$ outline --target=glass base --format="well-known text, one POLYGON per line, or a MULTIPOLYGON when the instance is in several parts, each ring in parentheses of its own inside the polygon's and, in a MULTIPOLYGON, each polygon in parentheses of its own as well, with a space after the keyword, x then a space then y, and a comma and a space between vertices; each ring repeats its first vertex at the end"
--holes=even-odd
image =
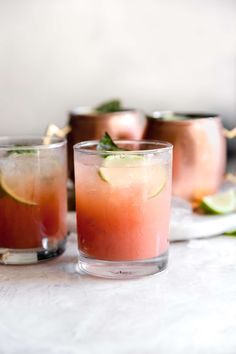
POLYGON ((0 264, 9 265, 22 265, 33 264, 47 260, 56 257, 60 255, 65 251, 67 238, 58 242, 51 247, 45 248, 23 249, 16 249, 0 248, 0 264))
POLYGON ((80 272, 86 273, 86 274, 98 277, 116 279, 129 279, 141 277, 158 273, 166 269, 168 262, 168 251, 160 256, 154 258, 142 260, 132 261, 109 261, 99 260, 91 258, 79 253, 79 260, 77 266, 77 271, 80 272))

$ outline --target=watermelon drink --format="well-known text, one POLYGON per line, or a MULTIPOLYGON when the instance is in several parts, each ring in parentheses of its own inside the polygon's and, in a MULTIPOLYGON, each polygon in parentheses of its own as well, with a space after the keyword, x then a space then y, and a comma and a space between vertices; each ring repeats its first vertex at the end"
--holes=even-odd
POLYGON ((79 259, 78 268, 92 275, 113 278, 131 278, 156 273, 166 268, 168 259, 168 239, 170 212, 172 145, 162 142, 136 141, 117 141, 116 144, 123 150, 113 151, 105 151, 97 150, 98 142, 83 142, 75 145, 75 180, 79 259))
POLYGON ((67 202, 66 183, 67 178, 66 167, 66 143, 63 139, 51 138, 49 143, 45 144, 42 138, 0 138, 0 263, 5 264, 20 264, 35 263, 61 254, 65 250, 67 202))

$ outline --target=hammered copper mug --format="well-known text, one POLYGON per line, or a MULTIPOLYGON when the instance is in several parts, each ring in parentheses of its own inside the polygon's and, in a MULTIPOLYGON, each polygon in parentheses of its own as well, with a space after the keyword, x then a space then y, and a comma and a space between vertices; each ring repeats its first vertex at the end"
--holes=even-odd
POLYGON ((214 194, 218 189, 222 182, 225 170, 226 162, 226 143, 224 131, 220 117, 214 114, 178 113, 180 112, 156 112, 148 116, 147 131, 146 129, 145 138, 163 140, 171 142, 174 146, 173 155, 173 194, 196 204, 206 195, 214 194))

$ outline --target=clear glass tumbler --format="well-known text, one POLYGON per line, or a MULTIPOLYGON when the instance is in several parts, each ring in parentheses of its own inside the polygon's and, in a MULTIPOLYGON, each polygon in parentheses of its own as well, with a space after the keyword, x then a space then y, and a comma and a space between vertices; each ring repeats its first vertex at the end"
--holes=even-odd
POLYGON ((150 141, 116 141, 117 145, 125 151, 97 151, 98 141, 88 141, 79 143, 74 146, 75 178, 77 223, 79 256, 78 269, 92 275, 109 278, 133 278, 156 273, 165 269, 168 261, 168 240, 170 212, 172 170, 172 145, 166 142, 150 141))
POLYGON ((31 137, 7 138, 0 138, 0 264, 25 264, 36 263, 59 255, 65 250, 65 246, 67 231, 66 221, 67 205, 67 198, 66 183, 67 179, 66 158, 66 140, 55 138, 31 137))

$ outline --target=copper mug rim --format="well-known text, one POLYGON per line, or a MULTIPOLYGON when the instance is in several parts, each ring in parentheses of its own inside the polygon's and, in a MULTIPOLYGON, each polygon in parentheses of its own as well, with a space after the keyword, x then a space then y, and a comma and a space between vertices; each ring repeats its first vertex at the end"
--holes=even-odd
POLYGON ((128 113, 132 112, 139 113, 140 111, 134 108, 124 108, 118 111, 110 112, 97 112, 92 110, 92 107, 87 107, 79 106, 72 109, 69 112, 70 117, 75 117, 86 118, 84 117, 92 118, 92 119, 98 116, 101 116, 118 115, 122 113, 122 114, 127 112, 128 113))
POLYGON ((215 113, 196 112, 192 111, 188 112, 178 111, 154 111, 150 114, 147 114, 146 116, 148 120, 154 120, 161 124, 182 125, 187 125, 192 124, 195 122, 199 122, 213 120, 217 120, 221 121, 221 119, 219 115, 215 113), (182 116, 186 117, 186 119, 182 120, 168 120, 163 118, 167 115, 182 116))

